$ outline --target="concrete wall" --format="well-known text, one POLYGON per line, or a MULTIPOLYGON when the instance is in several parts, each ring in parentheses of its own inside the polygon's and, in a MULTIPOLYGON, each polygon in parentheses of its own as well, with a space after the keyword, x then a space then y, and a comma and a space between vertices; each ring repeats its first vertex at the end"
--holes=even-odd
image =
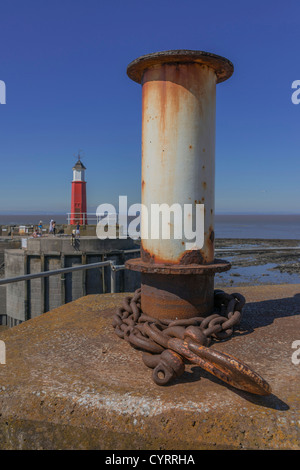
MULTIPOLYGON (((21 241, 19 240, 11 240, 7 238, 0 238, 0 278, 4 278, 5 276, 4 265, 4 253, 6 249, 12 249, 12 248, 16 249, 21 247, 21 241)), ((6 286, 0 286, 0 325, 6 325, 6 286)))
MULTIPOLYGON (((27 319, 27 289, 26 282, 21 282, 8 284, 6 288, 6 312, 13 312, 12 318, 7 318, 8 325, 13 326, 18 324, 27 319)), ((23 250, 18 249, 14 250, 5 250, 5 277, 13 277, 27 274, 26 263, 27 263, 27 259, 23 250)))
MULTIPOLYGON (((60 306, 65 303, 64 297, 62 289, 62 284, 61 275, 56 275, 44 279, 44 297, 45 299, 44 312, 51 310, 60 306)), ((56 256, 48 257, 46 255, 44 263, 44 271, 55 270, 64 267, 64 256, 56 256)))
POLYGON ((1 239, 0 240, 0 266, 4 261, 4 253, 6 249, 14 249, 21 248, 21 240, 20 240, 1 239))
MULTIPOLYGON (((38 279, 30 280, 28 283, 28 304, 29 308, 28 317, 33 318, 39 316, 43 311, 43 304, 44 300, 43 295, 43 286, 44 280, 40 278, 38 279)), ((43 271, 43 265, 41 257, 37 256, 28 256, 27 259, 27 273, 38 273, 43 271)))
MULTIPOLYGON (((53 237, 42 239, 28 239, 27 249, 5 250, 5 278, 44 271, 100 262, 108 259, 115 260, 117 264, 123 265, 127 259, 138 257, 140 253, 126 253, 126 250, 136 249, 140 248, 130 240, 108 240, 102 241, 94 237, 81 238, 78 246, 72 246, 70 238, 53 237)), ((110 267, 105 267, 53 276, 14 283, 6 285, 6 308, 8 325, 13 326, 21 322, 39 315, 88 294, 107 293, 111 291, 110 267)), ((131 292, 140 287, 140 273, 125 270, 121 270, 116 273, 117 292, 127 291, 131 292)))

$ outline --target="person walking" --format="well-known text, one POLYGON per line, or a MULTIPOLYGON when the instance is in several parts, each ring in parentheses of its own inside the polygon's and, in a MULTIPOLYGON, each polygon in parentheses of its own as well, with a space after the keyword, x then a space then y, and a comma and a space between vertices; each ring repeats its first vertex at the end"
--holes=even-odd
POLYGON ((49 234, 53 234, 53 219, 50 220, 49 229, 49 234))
POLYGON ((43 224, 42 226, 43 222, 40 220, 38 227, 39 235, 40 236, 42 236, 42 232, 43 224))

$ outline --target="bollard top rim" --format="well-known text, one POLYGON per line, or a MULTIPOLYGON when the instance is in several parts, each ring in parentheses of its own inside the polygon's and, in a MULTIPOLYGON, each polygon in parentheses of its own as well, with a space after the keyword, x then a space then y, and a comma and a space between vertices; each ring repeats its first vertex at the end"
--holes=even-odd
POLYGON ((127 74, 129 78, 138 83, 142 82, 144 71, 150 67, 161 64, 195 63, 198 63, 213 68, 217 77, 217 84, 226 80, 233 74, 234 68, 233 64, 227 59, 221 56, 208 52, 196 50, 169 50, 167 51, 161 51, 141 56, 131 62, 127 68, 127 74))

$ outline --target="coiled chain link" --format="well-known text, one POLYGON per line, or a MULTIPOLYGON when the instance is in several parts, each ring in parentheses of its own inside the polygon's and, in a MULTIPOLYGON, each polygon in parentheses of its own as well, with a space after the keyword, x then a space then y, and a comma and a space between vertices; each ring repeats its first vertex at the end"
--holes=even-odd
POLYGON ((180 376, 185 370, 185 363, 189 362, 186 357, 170 349, 170 338, 179 338, 187 343, 191 341, 196 344, 208 347, 213 340, 223 340, 232 336, 235 327, 240 323, 245 299, 240 293, 228 294, 221 290, 214 290, 214 313, 207 317, 198 316, 186 319, 157 319, 149 316, 142 312, 141 305, 141 289, 137 289, 132 297, 125 297, 120 308, 118 308, 113 317, 113 326, 117 335, 128 342, 133 348, 143 351, 142 359, 146 366, 154 369, 153 374, 153 381, 160 385, 164 385, 174 378, 180 376))

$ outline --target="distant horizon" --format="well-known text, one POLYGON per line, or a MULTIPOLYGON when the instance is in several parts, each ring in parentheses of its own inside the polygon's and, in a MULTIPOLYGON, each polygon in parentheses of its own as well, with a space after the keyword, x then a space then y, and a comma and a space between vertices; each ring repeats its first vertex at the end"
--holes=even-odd
MULTIPOLYGON (((278 215, 295 216, 299 215, 300 217, 300 213, 290 212, 251 212, 253 211, 245 212, 225 211, 223 212, 216 212, 215 214, 216 216, 221 215, 240 215, 238 216, 245 215, 260 216, 270 215, 274 216, 278 215)), ((53 214, 58 215, 67 215, 70 211, 30 211, 28 212, 24 211, 20 212, 16 211, 0 211, 0 216, 3 215, 9 216, 10 215, 18 215, 22 216, 27 215, 49 215, 53 214)), ((96 209, 91 211, 91 209, 86 212, 90 214, 96 213, 96 209)))
MULTIPOLYGON (((257 239, 295 239, 300 241, 300 214, 261 214, 246 213, 240 214, 236 213, 232 214, 217 213, 214 218, 215 234, 215 238, 237 238, 242 239, 246 238, 257 239)), ((0 214, 0 226, 6 230, 10 226, 36 226, 40 221, 46 230, 51 219, 55 219, 58 226, 68 224, 68 219, 66 213, 39 213, 28 214, 0 214)), ((93 212, 88 218, 88 225, 97 225, 97 220, 93 212)), ((130 216, 127 223, 130 223, 136 216, 130 216)))

